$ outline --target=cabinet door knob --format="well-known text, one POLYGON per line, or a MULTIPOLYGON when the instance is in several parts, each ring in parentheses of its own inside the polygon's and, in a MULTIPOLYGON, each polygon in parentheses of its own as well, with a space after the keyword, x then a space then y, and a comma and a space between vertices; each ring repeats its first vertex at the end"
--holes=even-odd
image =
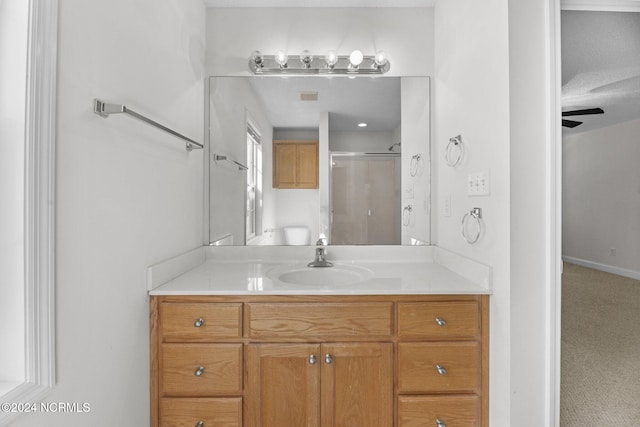
POLYGON ((438 364, 437 366, 436 364, 436 369, 439 375, 445 375, 447 371, 446 370, 442 365, 438 364))
POLYGON ((312 353, 309 357, 309 364, 314 365, 316 364, 316 356, 313 354, 312 353))
POLYGON ((436 317, 435 320, 438 326, 443 327, 446 325, 446 324, 445 320, 439 317, 436 317))
POLYGON ((436 418, 436 427, 446 427, 446 425, 442 420, 438 418, 437 420, 436 418))
POLYGON ((325 357, 325 363, 327 364, 331 364, 333 361, 333 359, 331 355, 330 354, 326 354, 325 357))
POLYGON ((200 422, 199 420, 195 426, 196 427, 204 427, 205 424, 203 420, 200 420, 200 422))
POLYGON ((194 323, 194 327, 200 328, 204 323, 206 321, 202 318, 198 318, 194 323))
POLYGON ((194 375, 199 377, 202 376, 205 370, 205 368, 204 366, 200 366, 195 370, 194 375))

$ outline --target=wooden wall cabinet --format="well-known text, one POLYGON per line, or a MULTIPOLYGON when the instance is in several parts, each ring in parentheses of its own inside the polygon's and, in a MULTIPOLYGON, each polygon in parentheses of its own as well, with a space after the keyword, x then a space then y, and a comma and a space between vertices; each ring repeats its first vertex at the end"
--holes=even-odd
POLYGON ((347 426, 388 427, 488 427, 488 296, 403 295, 379 296, 155 296, 151 298, 151 421, 153 427, 201 426, 206 427, 330 427, 347 426))
POLYGON ((281 140, 277 141, 273 141, 273 188, 286 189, 315 189, 319 188, 319 168, 318 164, 319 152, 319 146, 318 141, 304 141, 281 140))

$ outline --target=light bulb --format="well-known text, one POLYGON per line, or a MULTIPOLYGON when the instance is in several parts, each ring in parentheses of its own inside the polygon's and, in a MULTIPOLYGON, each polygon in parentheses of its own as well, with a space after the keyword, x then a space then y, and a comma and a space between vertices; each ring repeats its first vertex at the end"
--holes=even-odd
POLYGON ((300 60, 304 65, 306 68, 310 68, 311 64, 313 60, 313 56, 312 56, 310 51, 309 50, 305 50, 301 53, 300 58, 300 60))
POLYGON ((354 50, 350 55, 350 62, 353 67, 357 68, 362 62, 364 58, 363 54, 362 52, 358 50, 354 50))
POLYGON ((329 68, 333 68, 338 61, 338 56, 335 51, 332 50, 327 53, 325 57, 325 61, 327 65, 329 68))
POLYGON ((375 54, 374 62, 378 67, 382 67, 388 63, 388 58, 386 52, 385 52, 381 50, 375 54))
POLYGON ((288 59, 288 57, 284 50, 278 50, 275 55, 274 58, 275 62, 282 68, 286 67, 288 59))
POLYGON ((263 67, 264 63, 263 65, 264 58, 261 52, 259 51, 254 51, 251 56, 251 61, 259 68, 263 67))

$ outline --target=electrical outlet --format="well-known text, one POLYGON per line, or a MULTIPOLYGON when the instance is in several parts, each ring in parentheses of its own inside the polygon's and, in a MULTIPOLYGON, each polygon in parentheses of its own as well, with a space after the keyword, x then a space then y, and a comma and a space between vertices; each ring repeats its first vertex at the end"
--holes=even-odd
POLYGON ((443 205, 443 213, 444 217, 451 217, 451 197, 448 195, 447 195, 444 200, 443 205))
POLYGON ((615 256, 617 255, 617 251, 616 248, 610 248, 610 254, 611 256, 615 256))
POLYGON ((483 171, 481 172, 472 173, 468 175, 468 183, 467 194, 470 196, 488 196, 490 193, 489 171, 483 171))

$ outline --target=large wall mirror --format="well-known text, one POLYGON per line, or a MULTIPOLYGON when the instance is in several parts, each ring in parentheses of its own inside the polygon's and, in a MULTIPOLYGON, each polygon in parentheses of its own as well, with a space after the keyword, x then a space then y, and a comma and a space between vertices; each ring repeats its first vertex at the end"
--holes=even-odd
POLYGON ((366 245, 430 244, 430 94, 428 77, 325 77, 262 76, 258 77, 211 77, 209 83, 209 136, 208 169, 209 243, 213 245, 297 245, 314 244, 322 236, 329 244, 366 245))

